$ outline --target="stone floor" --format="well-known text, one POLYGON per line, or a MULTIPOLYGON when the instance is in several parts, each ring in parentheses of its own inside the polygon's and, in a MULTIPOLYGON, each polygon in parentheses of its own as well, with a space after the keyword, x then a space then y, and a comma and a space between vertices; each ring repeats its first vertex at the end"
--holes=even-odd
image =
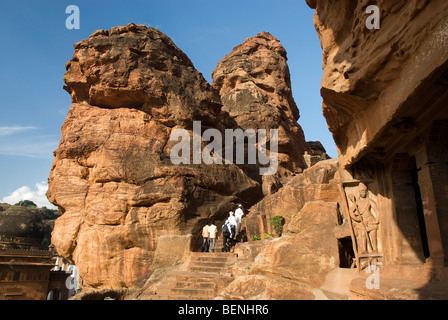
POLYGON ((448 282, 446 281, 432 282, 414 281, 406 279, 400 279, 380 278, 378 289, 368 289, 366 285, 366 277, 362 276, 351 280, 350 287, 351 298, 354 300, 448 300, 448 282))
POLYGON ((214 253, 204 252, 192 252, 190 261, 186 271, 174 271, 166 275, 158 287, 151 299, 156 300, 208 300, 213 299, 219 292, 221 288, 233 280, 233 276, 227 272, 228 267, 235 262, 237 255, 232 253, 228 253, 218 252, 214 253))

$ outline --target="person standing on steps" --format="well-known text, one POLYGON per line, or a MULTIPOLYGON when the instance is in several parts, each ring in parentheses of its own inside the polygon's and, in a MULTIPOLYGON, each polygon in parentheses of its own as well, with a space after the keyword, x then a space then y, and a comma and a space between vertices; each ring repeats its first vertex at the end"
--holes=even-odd
POLYGON ((210 252, 215 252, 215 246, 217 234, 217 228, 215 224, 215 221, 211 221, 211 224, 208 229, 209 234, 210 252))
POLYGON ((236 236, 238 236, 240 234, 241 230, 241 221, 244 214, 243 210, 243 206, 240 204, 239 203, 238 207, 235 212, 235 218, 237 226, 236 229, 236 236))
POLYGON ((237 224, 237 223, 234 212, 232 211, 230 211, 228 221, 229 222, 232 234, 231 240, 235 236, 235 232, 237 224))
POLYGON ((202 232, 203 242, 201 250, 201 252, 208 252, 209 248, 209 228, 208 221, 204 227, 203 226, 202 232))
POLYGON ((227 219, 226 221, 222 226, 223 244, 222 252, 229 252, 230 250, 229 245, 231 240, 232 234, 232 233, 229 221, 227 219))

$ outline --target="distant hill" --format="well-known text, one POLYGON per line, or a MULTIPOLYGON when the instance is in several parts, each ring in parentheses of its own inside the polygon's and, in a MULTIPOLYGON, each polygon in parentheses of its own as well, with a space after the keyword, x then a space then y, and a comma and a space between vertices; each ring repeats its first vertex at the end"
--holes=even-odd
POLYGON ((49 245, 51 244, 51 233, 54 227, 54 221, 61 215, 57 210, 49 209, 45 207, 40 208, 33 202, 28 200, 24 200, 14 205, 4 203, 0 203, 0 235, 11 237, 34 238, 43 239, 40 248, 42 250, 47 250, 49 245))

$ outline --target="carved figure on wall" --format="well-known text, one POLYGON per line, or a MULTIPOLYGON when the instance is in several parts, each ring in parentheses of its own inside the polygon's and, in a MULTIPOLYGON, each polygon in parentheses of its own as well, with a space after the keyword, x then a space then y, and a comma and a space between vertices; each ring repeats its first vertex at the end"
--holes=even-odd
POLYGON ((361 182, 358 187, 358 196, 351 194, 348 196, 352 203, 349 210, 356 239, 359 254, 366 254, 370 252, 374 253, 378 253, 378 244, 377 233, 379 226, 379 220, 373 215, 372 210, 377 211, 376 203, 368 197, 368 189, 366 185, 361 182))

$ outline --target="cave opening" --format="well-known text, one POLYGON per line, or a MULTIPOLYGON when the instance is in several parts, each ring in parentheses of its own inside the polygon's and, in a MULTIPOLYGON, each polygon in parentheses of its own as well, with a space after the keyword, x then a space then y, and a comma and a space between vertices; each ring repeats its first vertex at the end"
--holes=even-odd
POLYGON ((338 239, 339 257, 340 264, 339 267, 342 268, 352 268, 354 267, 355 257, 352 240, 351 237, 346 237, 338 239))

